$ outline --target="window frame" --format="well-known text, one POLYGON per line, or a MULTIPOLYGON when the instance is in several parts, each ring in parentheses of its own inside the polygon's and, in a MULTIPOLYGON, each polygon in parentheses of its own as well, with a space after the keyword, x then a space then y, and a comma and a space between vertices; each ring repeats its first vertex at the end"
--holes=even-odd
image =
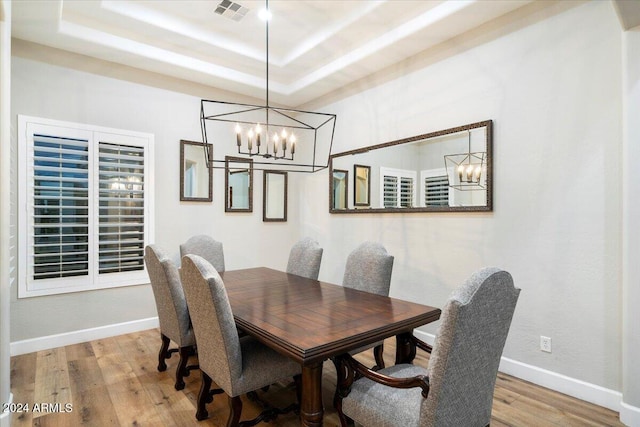
POLYGON ((137 285, 150 283, 144 262, 143 269, 135 271, 99 274, 99 239, 98 234, 100 229, 99 182, 99 142, 113 143, 120 145, 131 145, 144 148, 143 162, 144 166, 144 211, 143 234, 144 246, 154 242, 154 152, 154 134, 22 115, 18 115, 18 276, 18 298, 22 298, 137 285), (87 275, 71 277, 48 278, 35 280, 32 258, 34 254, 34 244, 28 240, 34 236, 34 178, 35 174, 34 159, 34 134, 39 134, 65 138, 87 139, 88 143, 88 262, 89 266, 87 275))

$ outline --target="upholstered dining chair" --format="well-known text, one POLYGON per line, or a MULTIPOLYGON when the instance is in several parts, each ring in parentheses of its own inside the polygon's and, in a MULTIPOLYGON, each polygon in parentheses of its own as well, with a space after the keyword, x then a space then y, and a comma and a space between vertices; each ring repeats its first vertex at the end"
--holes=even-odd
POLYGON ((490 423, 494 388, 499 364, 520 290, 514 287, 511 274, 496 268, 485 268, 474 274, 451 295, 443 310, 440 327, 433 348, 413 337, 419 347, 431 353, 428 369, 410 364, 402 364, 378 371, 370 370, 348 355, 338 357, 340 366, 337 393, 335 403, 343 427, 347 424, 348 417, 364 426, 388 427, 396 426, 486 426, 490 423), (354 373, 362 377, 353 383, 354 373))
POLYGON ((187 366, 189 357, 195 353, 195 339, 185 298, 177 267, 164 250, 156 245, 150 245, 145 248, 145 262, 150 279, 159 319, 161 335, 161 344, 159 355, 158 371, 165 371, 167 367, 165 360, 171 357, 174 352, 178 352, 180 357, 176 372, 175 389, 180 390, 185 387, 183 377, 188 376, 191 369, 197 368, 197 366, 187 366), (178 345, 178 349, 169 349, 170 341, 174 341, 178 345))
POLYGON ((211 264, 220 273, 225 272, 225 265, 223 248, 223 244, 217 241, 208 235, 195 235, 191 237, 184 243, 180 245, 180 254, 181 258, 188 254, 193 254, 201 256, 211 264))
MULTIPOLYGON (((235 322, 225 287, 220 276, 210 263, 196 255, 188 255, 182 258, 181 274, 198 346, 198 353, 202 382, 197 403, 196 419, 201 420, 208 418, 206 406, 219 391, 210 389, 213 380, 228 395, 230 410, 227 427, 238 426, 242 409, 241 395, 261 389, 271 384, 294 377, 299 392, 301 366, 291 359, 280 354, 249 336, 240 338, 237 333, 235 322)), ((251 425, 258 420, 270 420, 284 412, 271 407, 267 411, 246 424, 251 425)), ((287 408, 293 410, 295 405, 287 408)))
MULTIPOLYGON (((389 296, 389 291, 394 259, 394 256, 388 254, 384 246, 376 242, 364 242, 357 247, 348 255, 345 268, 342 285, 351 288, 384 296, 389 296)), ((350 354, 355 354, 373 347, 377 370, 385 367, 383 356, 384 347, 382 341, 369 346, 355 350, 350 354)))
POLYGON ((293 245, 290 251, 286 272, 292 274, 316 280, 318 279, 323 250, 315 240, 309 237, 305 237, 293 245))

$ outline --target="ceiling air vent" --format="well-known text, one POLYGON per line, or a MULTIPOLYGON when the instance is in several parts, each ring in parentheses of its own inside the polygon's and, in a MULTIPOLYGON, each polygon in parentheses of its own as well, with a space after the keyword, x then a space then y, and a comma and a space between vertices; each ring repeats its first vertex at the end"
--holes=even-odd
POLYGON ((217 6, 215 12, 220 15, 228 18, 238 22, 244 18, 244 17, 250 9, 232 1, 228 0, 222 0, 217 6))

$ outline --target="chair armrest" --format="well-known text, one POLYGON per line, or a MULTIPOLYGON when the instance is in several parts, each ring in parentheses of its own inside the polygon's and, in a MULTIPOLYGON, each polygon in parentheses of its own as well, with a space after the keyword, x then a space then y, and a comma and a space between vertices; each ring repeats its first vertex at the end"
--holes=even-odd
POLYGON ((414 336, 415 335, 411 335, 410 339, 416 346, 418 348, 428 353, 432 353, 432 346, 414 336))
POLYGON ((341 389, 340 395, 345 398, 349 393, 354 377, 353 372, 360 376, 365 377, 377 383, 394 388, 410 388, 421 387, 423 397, 427 398, 430 388, 428 376, 421 375, 407 378, 398 378, 382 374, 367 367, 356 360, 350 354, 345 354, 337 357, 338 365, 342 366, 338 370, 339 374, 345 374, 344 369, 346 369, 346 374, 338 384, 341 389))

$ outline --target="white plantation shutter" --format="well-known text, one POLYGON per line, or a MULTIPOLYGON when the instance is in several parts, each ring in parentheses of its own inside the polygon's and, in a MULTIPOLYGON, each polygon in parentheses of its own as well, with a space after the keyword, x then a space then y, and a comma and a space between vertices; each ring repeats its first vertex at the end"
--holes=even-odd
POLYGON ((449 189, 448 178, 445 174, 444 176, 424 176, 423 188, 424 194, 425 206, 449 206, 449 189))
POLYGON ((89 269, 89 157, 87 140, 64 138, 48 135, 34 134, 33 150, 32 203, 31 207, 32 225, 30 240, 32 251, 30 262, 33 280, 77 276, 87 276, 89 269))
POLYGON ((144 179, 144 148, 99 142, 99 231, 98 235, 99 245, 99 273, 105 273, 144 270, 144 221, 145 217, 144 204, 145 200, 144 179))
POLYGON ((380 197, 382 201, 382 207, 386 208, 409 207, 415 207, 416 193, 415 183, 417 173, 414 171, 381 167, 380 169, 380 188, 381 190, 380 197))
POLYGON ((398 193, 397 189, 398 185, 398 177, 387 175, 383 175, 383 207, 387 208, 392 207, 398 207, 398 193))
POLYGON ((19 256, 19 298, 25 297, 148 283, 143 257, 145 246, 152 242, 153 202, 150 181, 152 170, 152 135, 28 117, 19 115, 19 204, 22 208, 18 216, 19 256))
POLYGON ((400 179, 400 207, 413 207, 414 193, 414 178, 402 177, 400 179))

